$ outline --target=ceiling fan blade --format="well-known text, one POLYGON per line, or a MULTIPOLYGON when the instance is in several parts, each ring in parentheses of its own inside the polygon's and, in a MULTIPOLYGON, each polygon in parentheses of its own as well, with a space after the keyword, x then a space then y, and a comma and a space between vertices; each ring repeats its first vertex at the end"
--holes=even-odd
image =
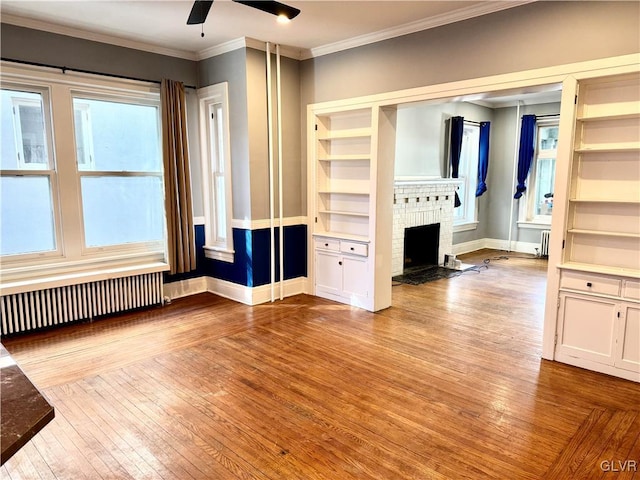
POLYGON ((196 0, 193 5, 187 21, 187 25, 201 24, 205 22, 206 18, 214 0, 196 0))
POLYGON ((244 0, 232 0, 235 2, 252 7, 277 16, 284 16, 290 20, 296 17, 300 12, 300 10, 294 7, 289 6, 276 1, 244 0))

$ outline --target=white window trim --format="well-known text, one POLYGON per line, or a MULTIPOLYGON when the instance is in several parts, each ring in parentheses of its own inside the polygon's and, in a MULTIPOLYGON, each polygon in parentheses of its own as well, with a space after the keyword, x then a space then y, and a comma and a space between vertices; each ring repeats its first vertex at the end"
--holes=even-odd
POLYGON ((201 161, 204 203, 205 231, 205 240, 204 251, 207 258, 229 262, 234 262, 232 222, 232 194, 230 137, 229 128, 228 83, 224 82, 219 84, 208 86, 197 91, 199 105, 201 161), (225 232, 225 237, 223 241, 215 241, 218 237, 215 230, 218 220, 215 216, 215 190, 212 184, 213 170, 212 160, 210 155, 211 145, 209 131, 209 112, 212 104, 220 104, 222 109, 222 138, 224 154, 224 163, 225 205, 226 221, 224 226, 225 232))
MULTIPOLYGON (((460 219, 456 219, 454 213, 453 227, 453 231, 456 232, 468 231, 477 229, 478 222, 478 202, 475 193, 477 186, 477 172, 478 166, 476 162, 475 168, 469 168, 470 172, 465 172, 467 175, 463 175, 459 171, 459 179, 460 183, 464 183, 468 196, 467 200, 472 199, 474 205, 472 215, 466 215, 460 219)), ((465 121, 464 124, 465 127, 477 127, 479 137, 479 125, 465 121)), ((463 205, 462 208, 470 208, 463 205)))
MULTIPOLYGON (((530 194, 535 188, 531 180, 535 178, 536 167, 538 158, 537 131, 540 127, 559 125, 559 114, 551 118, 544 118, 536 121, 536 147, 535 154, 526 182, 526 189, 518 203, 518 219, 517 224, 519 228, 542 229, 549 229, 552 220, 551 215, 530 215, 534 208, 533 201, 534 196, 530 194)), ((557 161, 557 153, 556 155, 556 163, 557 161)))
MULTIPOLYGON (((22 159, 18 159, 18 170, 2 170, 2 176, 47 176, 50 182, 55 243, 55 249, 47 251, 3 256, 0 266, 20 264, 27 262, 52 262, 56 257, 61 258, 64 253, 62 238, 62 226, 58 178, 55 154, 53 146, 53 131, 51 105, 51 90, 48 86, 19 82, 15 83, 3 81, 1 87, 5 89, 26 92, 39 93, 42 97, 42 101, 45 129, 45 136, 47 148, 48 164, 46 169, 42 169, 43 164, 37 164, 33 166, 27 166, 22 159)), ((21 138, 14 138, 17 150, 24 156, 21 138)), ((15 132, 19 131, 19 126, 14 125, 15 132)), ((4 274, 4 268, 0 268, 0 273, 4 274)), ((23 103, 17 100, 13 105, 23 103)))
MULTIPOLYGON (((57 251, 32 254, 5 256, 0 263, 0 292, 4 295, 9 287, 13 292, 33 290, 34 285, 44 285, 53 280, 61 285, 73 278, 89 281, 111 275, 117 271, 126 271, 135 274, 169 270, 166 260, 166 244, 162 242, 142 242, 138 244, 119 245, 85 251, 81 218, 77 215, 65 216, 64 211, 77 209, 80 201, 77 165, 75 157, 75 140, 68 123, 73 121, 73 107, 70 99, 72 90, 121 101, 160 104, 159 87, 146 82, 106 79, 100 76, 86 74, 60 73, 47 68, 7 65, 3 62, 3 70, 0 75, 0 86, 4 89, 14 89, 20 91, 30 91, 43 94, 45 118, 47 125, 50 171, 23 169, 18 173, 31 175, 45 174, 50 176, 54 201, 54 218, 57 251), (57 158, 66 158, 65 162, 58 162, 57 158), (52 115, 51 109, 56 109, 56 115, 52 115)), ((3 170, 3 175, 15 174, 16 170, 3 170)))

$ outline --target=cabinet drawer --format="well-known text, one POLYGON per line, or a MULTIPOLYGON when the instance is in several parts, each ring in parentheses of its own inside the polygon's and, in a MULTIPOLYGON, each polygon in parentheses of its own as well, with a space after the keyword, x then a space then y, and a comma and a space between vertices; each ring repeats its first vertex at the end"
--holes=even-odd
POLYGON ((344 253, 348 253, 361 256, 368 256, 368 245, 360 243, 353 242, 341 241, 340 244, 340 251, 344 253))
POLYGON ((336 239, 326 238, 315 238, 315 247, 319 249, 327 250, 332 251, 340 251, 340 241, 336 239))
POLYGON ((623 291, 622 296, 627 299, 640 300, 640 281, 630 280, 626 280, 623 284, 623 291))
POLYGON ((618 279, 594 274, 577 272, 566 271, 562 273, 560 285, 560 289, 568 289, 601 294, 615 296, 620 296, 621 281, 618 279))

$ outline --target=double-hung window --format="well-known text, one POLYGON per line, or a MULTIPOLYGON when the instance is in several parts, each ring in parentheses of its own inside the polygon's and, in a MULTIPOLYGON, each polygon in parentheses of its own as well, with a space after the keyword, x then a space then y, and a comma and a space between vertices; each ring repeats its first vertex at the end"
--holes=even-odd
POLYGON ((59 239, 59 225, 56 167, 52 153, 51 116, 49 106, 49 91, 44 88, 35 88, 7 85, 2 86, 0 101, 2 126, 0 196, 0 254, 4 259, 17 257, 36 258, 58 255, 61 251, 59 239))
POLYGON ((204 195, 205 199, 205 253, 208 258, 232 262, 234 256, 231 220, 232 216, 231 193, 231 162, 228 120, 228 95, 226 82, 198 90, 200 121, 200 129, 202 169, 204 195))
POLYGON ((476 123, 464 122, 464 126, 459 167, 459 179, 460 183, 457 190, 458 196, 461 202, 460 206, 454 209, 454 225, 458 226, 467 225, 475 225, 476 219, 476 199, 475 195, 477 184, 477 177, 480 135, 480 127, 476 123))
POLYGON ((166 238, 159 92, 156 86, 145 85, 7 66, 2 73, 0 105, 1 136, 0 191, 0 271, 3 285, 33 285, 58 279, 82 278, 88 281, 118 269, 149 272, 166 270, 166 238))
POLYGON ((164 237, 164 200, 161 156, 159 140, 158 105, 139 101, 126 102, 121 99, 97 96, 83 92, 73 94, 74 124, 77 166, 81 194, 84 246, 86 250, 140 244, 155 244, 161 250, 164 237))
POLYGON ((521 202, 519 217, 521 222, 544 225, 548 226, 551 222, 555 179, 555 170, 557 151, 559 123, 559 118, 554 116, 549 118, 538 118, 536 125, 536 147, 528 178, 525 202, 521 202))

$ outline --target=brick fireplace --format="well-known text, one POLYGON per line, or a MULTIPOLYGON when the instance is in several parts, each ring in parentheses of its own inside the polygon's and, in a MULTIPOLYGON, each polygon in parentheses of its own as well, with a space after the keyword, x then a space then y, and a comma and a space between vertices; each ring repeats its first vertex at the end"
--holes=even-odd
POLYGON ((404 244, 405 228, 427 225, 439 224, 438 264, 444 264, 444 255, 452 252, 454 199, 454 193, 459 181, 450 179, 438 179, 434 180, 408 181, 396 181, 394 188, 392 253, 392 276, 402 275, 404 266, 404 244))

